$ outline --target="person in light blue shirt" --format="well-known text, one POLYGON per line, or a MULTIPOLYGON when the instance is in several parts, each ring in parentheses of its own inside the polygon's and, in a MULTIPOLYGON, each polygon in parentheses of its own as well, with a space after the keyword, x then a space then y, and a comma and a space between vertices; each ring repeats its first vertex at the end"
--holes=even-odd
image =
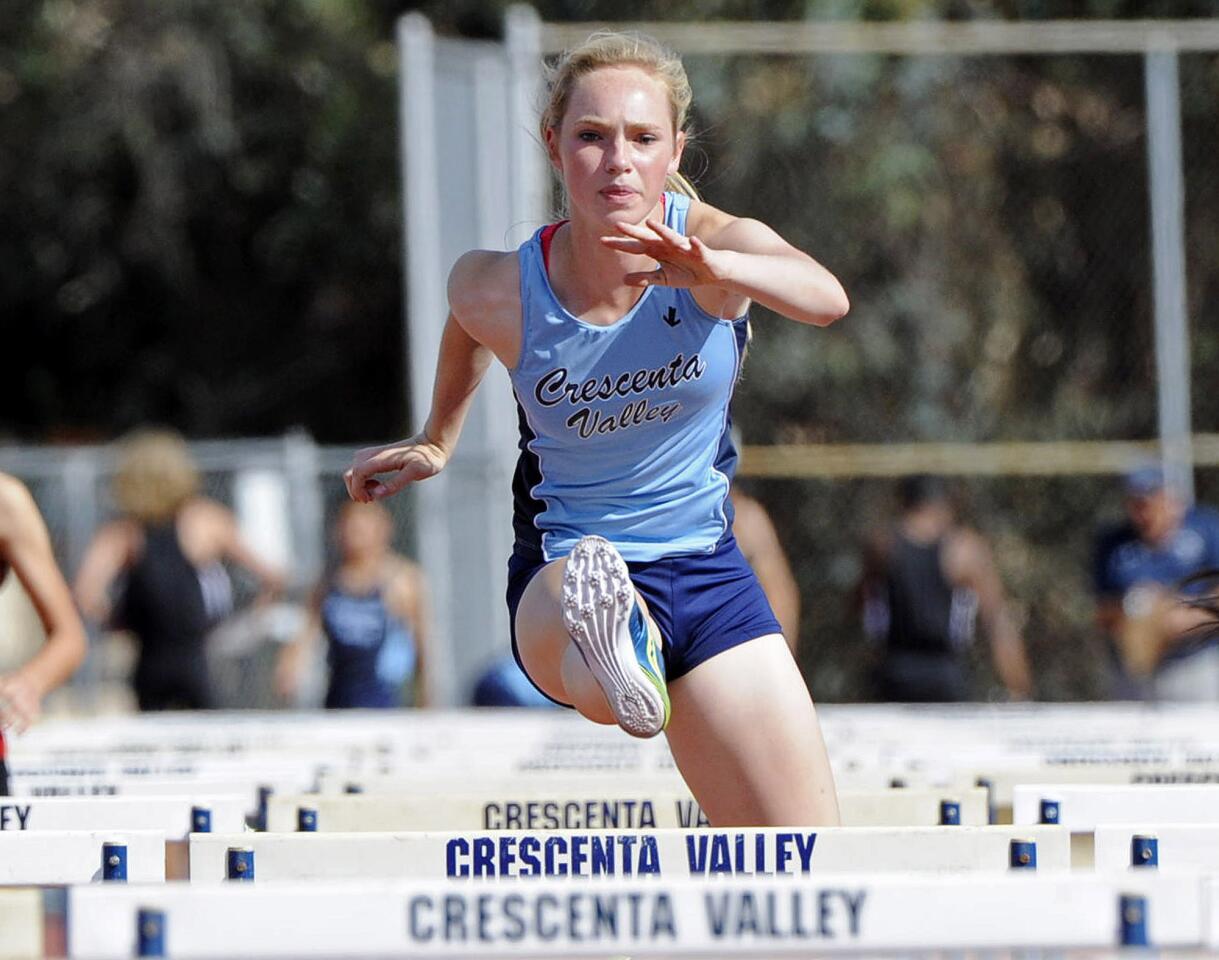
POLYGON ((675 761, 707 818, 715 825, 837 824, 838 810, 831 769, 811 698, 762 589, 733 539, 729 492, 737 455, 730 438, 729 404, 750 334, 747 311, 752 301, 801 324, 824 327, 848 311, 846 294, 830 272, 757 220, 735 217, 701 201, 679 172, 691 93, 681 61, 647 37, 605 32, 563 55, 554 70, 539 133, 565 191, 569 218, 544 227, 516 251, 471 251, 459 259, 449 277, 450 315, 443 334, 431 412, 421 433, 404 441, 359 451, 345 478, 350 496, 359 501, 377 500, 442 470, 453 451, 470 398, 494 358, 509 371, 517 405, 520 455, 513 487, 516 542, 509 564, 508 604, 514 654, 530 681, 551 699, 641 738, 666 732, 675 761))

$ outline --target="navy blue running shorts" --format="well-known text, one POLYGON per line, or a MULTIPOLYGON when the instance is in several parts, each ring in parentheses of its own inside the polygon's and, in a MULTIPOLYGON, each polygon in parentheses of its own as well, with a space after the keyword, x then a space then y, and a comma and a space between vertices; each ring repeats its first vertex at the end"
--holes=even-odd
MULTIPOLYGON (((663 635, 663 658, 667 681, 675 680, 717 654, 758 637, 783 632, 754 573, 730 534, 720 541, 711 554, 684 555, 652 561, 627 563, 630 577, 663 635)), ((516 550, 509 559, 507 595, 513 655, 528 677, 518 651, 515 626, 517 608, 530 580, 547 563, 537 555, 516 550)))

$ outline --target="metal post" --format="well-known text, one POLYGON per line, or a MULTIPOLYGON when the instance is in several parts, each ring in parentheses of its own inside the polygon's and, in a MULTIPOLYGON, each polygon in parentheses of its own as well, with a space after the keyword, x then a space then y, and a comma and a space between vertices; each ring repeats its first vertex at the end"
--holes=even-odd
MULTIPOLYGON (((413 421, 420 426, 430 408, 432 384, 447 310, 446 277, 449 268, 466 249, 510 249, 528 236, 545 213, 535 207, 543 190, 530 101, 539 73, 540 25, 518 10, 509 19, 510 47, 490 42, 435 38, 425 17, 410 13, 399 20, 403 190, 406 226, 407 324, 413 421)), ((485 662, 507 647, 508 623, 501 596, 506 585, 506 560, 513 547, 510 486, 518 453, 516 411, 507 372, 498 363, 489 369, 465 422, 460 449, 442 474, 415 488, 416 542, 427 545, 419 558, 430 581, 436 642, 429 656, 428 691, 434 704, 465 703, 472 681, 485 662)))
POLYGON ((1190 356, 1186 296, 1184 198, 1177 48, 1166 35, 1145 53, 1145 75, 1149 176, 1150 184, 1155 334, 1158 392, 1159 429, 1165 472, 1172 487, 1190 503, 1193 499, 1193 464, 1190 398, 1190 356))
POLYGON ((97 451, 78 448, 69 453, 64 459, 62 474, 64 489, 64 504, 67 515, 64 565, 67 570, 75 572, 98 525, 97 483, 98 475, 97 451))
MULTIPOLYGON (((99 524, 98 483, 98 453, 96 449, 75 448, 65 456, 62 471, 64 505, 66 524, 63 559, 65 572, 71 575, 77 571, 87 548, 99 524)), ((101 666, 95 644, 97 626, 88 623, 88 645, 86 660, 70 680, 73 689, 81 692, 84 702, 91 706, 97 706, 101 666)))
MULTIPOLYGON (((317 582, 322 572, 324 548, 323 542, 324 536, 319 519, 325 516, 325 497, 321 487, 319 450, 311 435, 307 431, 298 428, 290 431, 283 438, 283 457, 287 478, 289 521, 293 560, 292 569, 286 572, 295 578, 297 586, 306 588, 317 582)), ((328 494, 336 500, 343 492, 337 487, 328 494)))
POLYGON ((515 4, 508 8, 505 19, 505 45, 512 88, 509 101, 509 143, 511 151, 512 205, 512 236, 508 239, 509 246, 524 241, 534 229, 546 221, 549 211, 549 174, 542 146, 537 140, 538 101, 542 91, 542 22, 535 8, 526 4, 515 4))
MULTIPOLYGON (((412 425, 421 428, 430 408, 435 365, 447 310, 439 237, 440 209, 435 102, 435 39, 429 21, 422 14, 408 13, 398 20, 400 156, 405 229, 404 274, 406 281, 406 349, 409 362, 409 406, 412 425)), ((432 703, 447 703, 453 668, 451 547, 448 525, 448 477, 443 474, 414 489, 416 542, 427 546, 419 558, 427 576, 431 595, 432 635, 438 639, 430 651, 426 681, 432 703)))

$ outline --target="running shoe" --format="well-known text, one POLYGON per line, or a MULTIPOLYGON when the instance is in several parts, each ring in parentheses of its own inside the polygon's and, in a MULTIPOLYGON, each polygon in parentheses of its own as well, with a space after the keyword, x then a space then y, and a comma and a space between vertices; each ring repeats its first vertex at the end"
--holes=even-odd
POLYGON ((578 542, 567 559, 562 602, 564 623, 582 657, 602 689, 621 728, 636 737, 652 737, 666 728, 671 710, 660 652, 661 635, 639 605, 624 561, 614 546, 599 536, 585 536, 578 542))

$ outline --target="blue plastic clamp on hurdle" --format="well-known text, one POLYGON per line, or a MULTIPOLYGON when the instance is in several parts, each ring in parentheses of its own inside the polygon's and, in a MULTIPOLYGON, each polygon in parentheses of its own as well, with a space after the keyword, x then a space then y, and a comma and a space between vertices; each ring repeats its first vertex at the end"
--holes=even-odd
POLYGON ((147 908, 140 908, 137 914, 137 929, 136 933, 137 947, 137 957, 146 958, 162 958, 166 956, 165 945, 165 915, 162 910, 147 908))
POLYGON ((1009 865, 1013 869, 1035 870, 1037 866, 1037 858, 1036 841, 1029 839, 1013 839, 1009 845, 1009 865))
POLYGON ((960 802, 951 800, 945 800, 940 802, 939 825, 950 825, 959 826, 961 822, 960 802))
POLYGON ((1120 920, 1120 946, 1149 946, 1149 939, 1147 925, 1147 916, 1148 910, 1146 897, 1141 895, 1122 895, 1119 902, 1120 920))
POLYGON ((191 832, 200 833, 208 833, 212 832, 212 817, 211 810, 207 808, 199 806, 192 806, 191 811, 191 832))
POLYGON ((226 866, 226 876, 229 881, 253 881, 255 877, 255 867, 254 852, 251 848, 239 847, 231 847, 227 849, 226 866))
POLYGON ((128 850, 125 844, 113 842, 104 842, 102 848, 102 880, 109 882, 126 882, 128 877, 127 869, 128 857, 128 850))
POLYGON ((297 811, 297 828, 298 832, 317 832, 317 814, 316 810, 309 808, 299 807, 297 811))
POLYGON ((1158 840, 1155 836, 1147 835, 1133 835, 1131 843, 1131 865, 1135 867, 1158 868, 1158 840))
POLYGON ((1056 824, 1060 823, 1061 805, 1058 801, 1045 799, 1041 799, 1039 806, 1039 822, 1042 824, 1056 824))

